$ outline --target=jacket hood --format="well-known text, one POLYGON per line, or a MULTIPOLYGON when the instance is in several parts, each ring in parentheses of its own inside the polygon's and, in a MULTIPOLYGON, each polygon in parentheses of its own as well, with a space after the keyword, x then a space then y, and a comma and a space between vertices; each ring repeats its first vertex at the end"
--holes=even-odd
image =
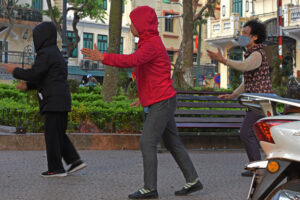
POLYGON ((139 6, 130 13, 130 18, 133 24, 136 28, 139 34, 139 42, 138 46, 145 40, 146 40, 154 36, 158 36, 159 35, 158 28, 158 23, 157 16, 155 12, 151 7, 147 6, 139 6))
POLYGON ((57 44, 57 31, 55 25, 51 22, 43 22, 35 27, 33 30, 33 38, 35 50, 38 51, 43 48, 57 44))

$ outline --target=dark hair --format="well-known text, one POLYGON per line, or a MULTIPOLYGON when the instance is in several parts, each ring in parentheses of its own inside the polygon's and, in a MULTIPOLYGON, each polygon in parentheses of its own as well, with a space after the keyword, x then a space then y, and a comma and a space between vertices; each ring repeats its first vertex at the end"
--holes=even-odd
POLYGON ((243 27, 249 26, 251 29, 251 30, 250 34, 253 35, 257 35, 257 40, 255 40, 256 45, 257 44, 262 43, 265 41, 266 37, 266 32, 265 25, 262 23, 256 20, 251 20, 247 22, 246 23, 243 27))

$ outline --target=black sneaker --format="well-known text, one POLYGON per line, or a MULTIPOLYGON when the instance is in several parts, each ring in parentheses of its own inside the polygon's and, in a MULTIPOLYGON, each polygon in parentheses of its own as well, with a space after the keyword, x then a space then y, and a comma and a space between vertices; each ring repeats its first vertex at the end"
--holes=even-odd
POLYGON ((67 174, 64 169, 60 169, 62 170, 58 170, 51 172, 48 171, 41 173, 41 176, 46 178, 51 177, 63 177, 67 176, 67 174))
POLYGON ((155 190, 151 191, 143 188, 134 193, 129 195, 128 198, 131 199, 156 199, 158 198, 158 194, 157 190, 155 190))
POLYGON ((203 189, 203 186, 199 180, 197 180, 195 181, 190 183, 186 183, 182 189, 178 191, 175 191, 175 195, 178 196, 184 196, 189 194, 203 189))
POLYGON ((241 173, 241 176, 248 177, 253 177, 253 172, 249 171, 245 171, 241 173))
POLYGON ((81 160, 80 159, 72 163, 70 167, 67 172, 70 173, 72 173, 80 170, 86 167, 87 166, 86 163, 85 163, 81 160))

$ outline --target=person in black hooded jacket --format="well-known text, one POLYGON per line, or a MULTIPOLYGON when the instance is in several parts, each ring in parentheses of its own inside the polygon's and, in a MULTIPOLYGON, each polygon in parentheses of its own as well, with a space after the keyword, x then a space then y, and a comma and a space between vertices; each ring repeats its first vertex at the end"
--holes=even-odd
POLYGON ((46 177, 59 177, 66 176, 67 174, 63 166, 62 157, 69 166, 68 173, 74 172, 86 167, 86 163, 81 160, 78 153, 66 134, 66 131, 68 119, 68 114, 71 110, 71 99, 67 77, 68 73, 67 69, 67 65, 62 55, 57 46, 57 31, 55 25, 51 22, 44 22, 33 28, 33 37, 34 45, 37 55, 32 68, 28 69, 23 69, 14 64, 3 64, 7 72, 12 73, 15 78, 23 80, 16 85, 17 89, 27 90, 34 89, 38 90, 38 96, 40 109, 40 113, 45 116, 45 137, 48 167, 48 171, 42 173, 41 176, 46 177))

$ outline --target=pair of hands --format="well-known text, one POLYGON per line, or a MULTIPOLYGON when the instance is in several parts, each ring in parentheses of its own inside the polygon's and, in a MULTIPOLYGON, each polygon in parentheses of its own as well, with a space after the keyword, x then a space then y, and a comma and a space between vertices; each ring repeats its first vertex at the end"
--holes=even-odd
MULTIPOLYGON (((207 50, 207 54, 211 59, 215 60, 224 64, 226 64, 227 60, 227 59, 224 58, 219 48, 218 47, 218 52, 213 52, 209 50, 207 50)), ((231 99, 235 98, 236 96, 236 95, 232 93, 232 94, 219 95, 218 98, 231 99)))
POLYGON ((211 59, 215 60, 224 64, 226 64, 227 61, 223 56, 219 48, 218 47, 218 52, 213 52, 209 50, 207 50, 207 54, 211 59))
POLYGON ((98 45, 94 44, 94 49, 84 48, 81 49, 81 53, 86 56, 88 56, 83 58, 86 59, 87 59, 95 61, 101 61, 101 63, 104 59, 104 54, 102 54, 99 50, 98 52, 97 46, 98 45))

